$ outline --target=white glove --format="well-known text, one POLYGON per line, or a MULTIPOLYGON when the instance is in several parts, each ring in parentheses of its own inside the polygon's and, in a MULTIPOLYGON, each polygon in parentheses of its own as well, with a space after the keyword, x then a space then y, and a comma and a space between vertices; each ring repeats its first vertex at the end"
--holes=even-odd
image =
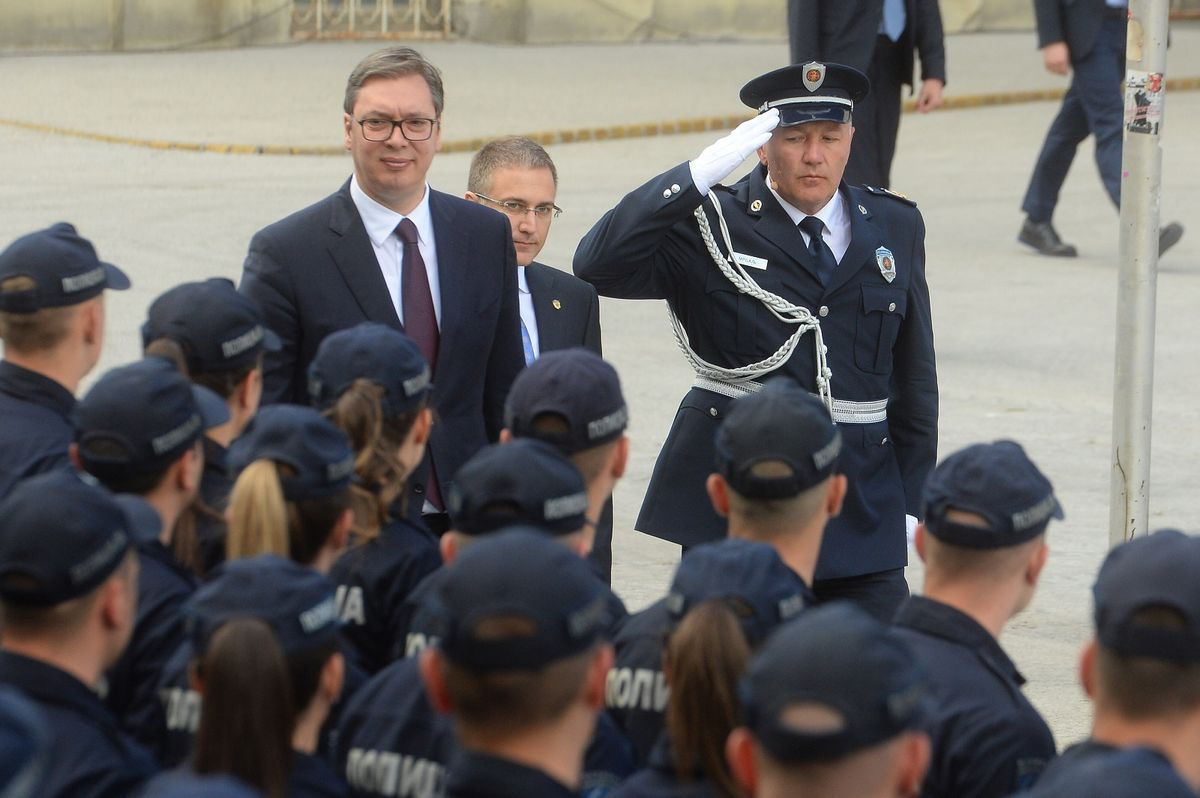
POLYGON ((773 108, 741 124, 727 135, 710 145, 688 164, 694 184, 702 194, 706 193, 739 166, 752 154, 769 140, 772 132, 779 124, 779 112, 777 108, 773 108))

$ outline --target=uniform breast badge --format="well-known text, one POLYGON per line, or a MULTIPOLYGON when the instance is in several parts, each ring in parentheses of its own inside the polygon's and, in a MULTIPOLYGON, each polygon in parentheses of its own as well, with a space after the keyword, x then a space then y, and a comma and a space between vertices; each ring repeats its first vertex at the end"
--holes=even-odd
POLYGON ((885 247, 879 247, 876 251, 876 260, 882 276, 889 283, 895 279, 896 275, 895 262, 893 253, 885 247))

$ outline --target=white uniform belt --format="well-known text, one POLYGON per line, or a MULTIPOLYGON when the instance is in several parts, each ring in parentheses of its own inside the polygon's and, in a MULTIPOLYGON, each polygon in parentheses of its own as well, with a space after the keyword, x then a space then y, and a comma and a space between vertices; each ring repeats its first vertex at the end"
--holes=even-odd
MULTIPOLYGON (((886 421, 888 399, 860 402, 834 398, 832 402, 832 416, 835 423, 852 424, 868 424, 886 421)), ((702 377, 696 377, 692 386, 735 399, 762 390, 763 384, 755 381, 733 382, 725 382, 702 377)))

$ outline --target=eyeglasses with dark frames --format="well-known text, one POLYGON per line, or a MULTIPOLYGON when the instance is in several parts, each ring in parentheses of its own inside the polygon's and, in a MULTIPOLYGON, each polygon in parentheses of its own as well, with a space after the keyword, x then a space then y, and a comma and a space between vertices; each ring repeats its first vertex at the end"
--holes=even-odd
POLYGON ((409 141, 423 141, 429 139, 438 124, 438 120, 434 119, 413 117, 399 120, 377 118, 355 119, 361 128, 364 139, 369 141, 380 142, 390 140, 396 128, 400 128, 402 136, 409 141))

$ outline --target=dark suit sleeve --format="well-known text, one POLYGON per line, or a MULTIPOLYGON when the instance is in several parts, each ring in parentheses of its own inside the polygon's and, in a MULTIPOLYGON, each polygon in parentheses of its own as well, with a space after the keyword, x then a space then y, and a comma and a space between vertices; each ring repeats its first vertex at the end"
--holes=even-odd
POLYGON ((484 403, 483 412, 487 434, 490 441, 495 442, 504 426, 504 406, 511 384, 525 364, 521 337, 515 251, 507 222, 497 215, 496 235, 502 240, 498 243, 503 252, 504 271, 501 302, 496 331, 487 363, 483 399, 484 403))
POLYGON ((600 311, 599 296, 593 287, 590 293, 585 335, 583 346, 601 356, 603 355, 600 319, 600 311))
POLYGON ((920 59, 922 80, 937 79, 946 82, 946 60, 943 25, 938 0, 917 0, 916 45, 920 59))
POLYGON ((301 330, 291 275, 277 254, 278 250, 266 229, 253 236, 244 264, 239 291, 257 302, 263 311, 266 326, 279 336, 283 348, 277 353, 265 353, 262 404, 294 402, 307 404, 306 396, 298 394, 304 387, 304 379, 297 380, 296 371, 298 367, 301 330))
POLYGON ((1038 35, 1038 47, 1043 48, 1051 44, 1067 41, 1061 0, 1034 0, 1034 6, 1038 35))
POLYGON ((790 58, 792 63, 824 58, 820 41, 821 5, 820 0, 788 0, 787 18, 790 48, 790 58))
POLYGON ((909 258, 914 267, 907 302, 908 312, 898 336, 894 351, 894 365, 891 379, 888 421, 905 491, 907 513, 918 518, 924 481, 936 462, 938 407, 938 393, 929 292, 925 274, 925 226, 920 214, 914 210, 915 222, 913 248, 909 258))

